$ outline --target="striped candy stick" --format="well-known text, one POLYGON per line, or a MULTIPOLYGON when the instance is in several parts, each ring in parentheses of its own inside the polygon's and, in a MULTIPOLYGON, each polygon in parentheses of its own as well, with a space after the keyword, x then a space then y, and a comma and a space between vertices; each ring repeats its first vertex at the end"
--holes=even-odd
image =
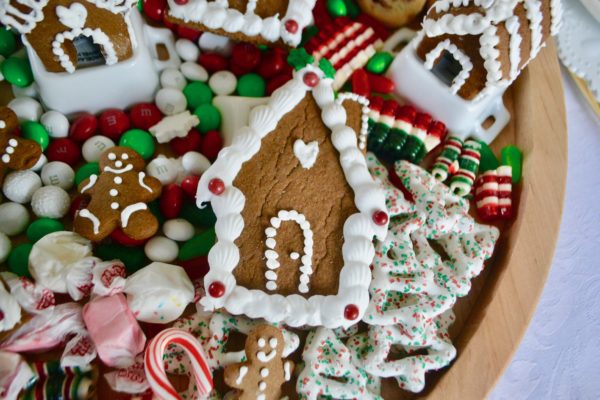
POLYGON ((511 218, 513 214, 512 203, 512 168, 509 166, 501 166, 496 169, 487 171, 477 178, 475 193, 476 208, 479 216, 484 220, 488 221, 496 219, 507 219, 511 218))
POLYGON ((498 198, 499 204, 498 213, 500 218, 504 219, 508 219, 513 216, 512 195, 512 167, 503 165, 497 169, 498 179, 498 198))
POLYGON ((438 181, 443 182, 458 169, 458 158, 462 150, 463 142, 460 138, 453 136, 448 137, 440 154, 436 159, 432 171, 433 175, 438 181))
POLYGON ((410 132, 412 131, 413 125, 417 112, 415 108, 409 105, 404 105, 398 109, 393 126, 391 128, 382 149, 382 152, 385 158, 389 161, 396 161, 402 158, 402 150, 405 145, 410 132))
POLYGON ((402 151, 402 158, 414 163, 419 163, 426 153, 425 146, 425 140, 427 135, 427 131, 432 121, 431 115, 424 113, 420 113, 416 116, 413 128, 402 151))
POLYGON ((464 144, 459 160, 459 169, 450 181, 450 188, 453 193, 459 196, 465 196, 469 194, 475 180, 478 171, 480 158, 480 143, 474 140, 467 140, 464 144))
POLYGON ((425 140, 425 148, 427 154, 434 148, 440 144, 444 139, 447 132, 445 124, 440 121, 432 121, 428 129, 427 134, 425 140))
POLYGON ((376 124, 379 120, 381 116, 381 110, 383 106, 384 102, 383 98, 379 96, 373 96, 369 98, 369 102, 368 127, 367 132, 369 136, 376 124))
POLYGON ((145 352, 145 371, 147 379, 154 393, 159 399, 168 400, 180 400, 181 396, 176 391, 171 384, 168 379, 164 368, 163 357, 167 347, 171 344, 175 344, 182 348, 189 357, 191 362, 192 370, 197 392, 201 397, 207 397, 213 389, 212 373, 207 362, 207 359, 201 346, 197 339, 189 333, 183 330, 174 328, 170 328, 162 331, 149 342, 145 352))
POLYGON ((389 132, 395 120, 396 113, 399 107, 398 103, 392 100, 388 100, 384 102, 381 110, 379 120, 376 122, 368 136, 368 150, 377 154, 382 148, 387 138, 389 132))

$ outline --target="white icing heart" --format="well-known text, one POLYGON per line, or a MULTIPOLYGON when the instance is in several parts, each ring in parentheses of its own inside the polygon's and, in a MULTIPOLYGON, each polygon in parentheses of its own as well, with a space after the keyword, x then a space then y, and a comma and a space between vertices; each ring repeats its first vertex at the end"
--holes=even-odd
POLYGON ((87 10, 82 4, 78 3, 72 3, 68 8, 60 5, 56 7, 56 14, 62 24, 72 29, 81 29, 85 25, 87 17, 87 10))
POLYGON ((309 169, 315 164, 318 154, 319 150, 318 141, 313 141, 307 144, 302 141, 301 139, 297 139, 294 143, 293 148, 294 154, 301 164, 303 168, 309 169))

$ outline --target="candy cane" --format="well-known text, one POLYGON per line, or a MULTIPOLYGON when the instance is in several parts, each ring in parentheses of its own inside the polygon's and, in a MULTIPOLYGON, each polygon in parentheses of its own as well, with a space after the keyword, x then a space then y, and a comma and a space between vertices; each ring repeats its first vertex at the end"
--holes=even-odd
POLYGON ((175 344, 181 347, 191 359, 192 370, 198 393, 202 396, 208 396, 213 387, 212 373, 209 368, 206 357, 199 342, 190 334, 182 330, 173 328, 169 328, 161 332, 150 341, 145 352, 145 371, 147 379, 155 395, 159 398, 165 400, 180 400, 181 396, 176 391, 170 383, 164 370, 163 355, 167 347, 171 344, 175 344))

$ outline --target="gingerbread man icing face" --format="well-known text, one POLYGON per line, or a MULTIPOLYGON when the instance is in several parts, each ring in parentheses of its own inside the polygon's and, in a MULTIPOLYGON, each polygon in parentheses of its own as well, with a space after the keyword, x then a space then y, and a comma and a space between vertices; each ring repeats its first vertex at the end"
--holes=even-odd
POLYGON ((32 168, 38 161, 42 153, 41 147, 36 141, 21 138, 12 134, 19 127, 19 121, 17 116, 12 109, 5 107, 0 107, 0 184, 8 170, 22 170, 32 168))
POLYGON ((80 184, 79 189, 80 193, 91 197, 89 205, 78 212, 74 220, 74 231, 93 241, 99 241, 107 237, 117 228, 121 228, 126 235, 135 240, 144 240, 154 235, 158 228, 158 222, 148 208, 147 203, 156 199, 160 196, 162 187, 160 181, 153 177, 146 176, 144 171, 145 163, 139 154, 133 150, 125 147, 113 147, 105 151, 100 158, 100 175, 92 175, 80 184))

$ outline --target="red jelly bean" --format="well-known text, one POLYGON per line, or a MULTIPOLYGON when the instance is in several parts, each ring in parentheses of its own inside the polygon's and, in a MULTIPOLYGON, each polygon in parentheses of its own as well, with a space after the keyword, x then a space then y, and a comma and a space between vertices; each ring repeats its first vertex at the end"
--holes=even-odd
POLYGON ((286 62, 283 53, 274 49, 269 51, 263 56, 260 64, 257 71, 260 76, 267 79, 272 77, 283 71, 286 62))
POLYGON ((185 194, 189 196, 190 198, 195 199, 200 178, 199 176, 195 175, 189 175, 183 179, 181 183, 181 187, 185 194))
POLYGON ((228 60, 221 56, 217 54, 213 53, 203 53, 199 56, 198 63, 201 65, 210 73, 218 72, 219 71, 228 69, 228 60))
POLYGON ((208 259, 207 256, 200 256, 184 261, 178 261, 178 263, 186 272, 189 277, 192 281, 203 278, 208 273, 209 269, 208 259))
POLYGON ((169 184, 163 188, 159 204, 161 213, 165 218, 170 219, 177 218, 181 211, 183 204, 183 191, 178 185, 174 184, 169 184))
POLYGON ((357 94, 363 96, 368 97, 370 94, 370 87, 368 77, 366 71, 363 69, 359 69, 353 73, 351 82, 352 84, 352 91, 357 94))
POLYGON ((267 83, 266 88, 266 92, 269 96, 277 89, 282 86, 287 82, 290 80, 290 76, 284 73, 273 76, 267 83))
POLYGON ((205 156, 212 161, 216 159, 218 154, 221 149, 223 145, 223 140, 219 131, 212 130, 206 133, 206 134, 203 138, 200 148, 201 153, 205 156))
POLYGON ((117 142, 123 133, 129 129, 131 124, 129 118, 126 113, 118 109, 110 109, 101 114, 98 121, 99 125, 99 132, 103 135, 108 137, 114 141, 117 142))
MULTIPOLYGON (((188 39, 195 43, 199 38, 201 33, 197 30, 186 27, 182 25, 180 25, 176 27, 176 32, 179 37, 182 38, 188 39)), ((176 0, 177 3, 178 0, 176 0)))
POLYGON ((131 247, 135 247, 144 245, 148 239, 142 240, 137 240, 127 236, 120 228, 116 228, 110 235, 111 239, 120 244, 124 246, 131 247))
POLYGON ((194 128, 192 128, 185 137, 179 137, 175 138, 170 141, 170 147, 177 155, 181 156, 190 151, 196 151, 200 149, 203 141, 201 134, 194 128))
POLYGON ((367 72, 368 80, 372 91, 374 92, 386 94, 392 93, 395 89, 395 82, 385 76, 374 74, 367 72))
POLYGON ((132 126, 139 129, 146 130, 155 125, 162 120, 162 115, 160 111, 154 104, 150 103, 141 103, 132 107, 129 113, 129 118, 130 116, 132 126))
POLYGON ((70 138, 77 142, 82 143, 91 137, 96 134, 98 126, 98 121, 95 115, 87 113, 78 117, 71 125, 69 133, 70 138))
POLYGON ((61 161, 66 163, 72 166, 74 166, 80 161, 81 157, 81 151, 79 146, 72 140, 68 138, 59 138, 51 141, 46 151, 46 155, 49 161, 61 161))
POLYGON ((166 14, 167 4, 167 0, 142 0, 142 7, 145 15, 149 18, 155 21, 159 22, 163 21, 163 19, 166 14))
POLYGON ((257 67, 261 60, 261 53, 259 49, 255 46, 251 44, 245 43, 238 43, 233 46, 231 57, 231 67, 238 67, 250 71, 256 67, 257 67))

